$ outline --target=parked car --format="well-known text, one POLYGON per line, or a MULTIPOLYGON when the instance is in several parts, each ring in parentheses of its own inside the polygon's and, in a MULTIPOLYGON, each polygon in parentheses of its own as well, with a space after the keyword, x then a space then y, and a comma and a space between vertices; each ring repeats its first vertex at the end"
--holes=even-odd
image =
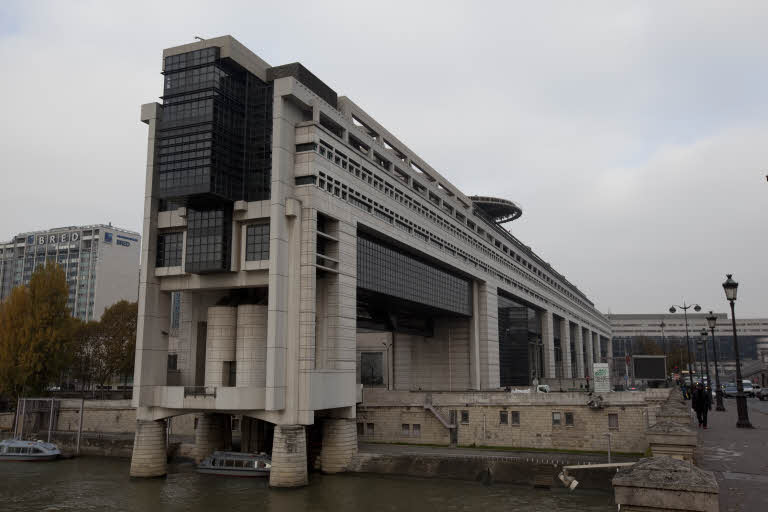
POLYGON ((723 392, 723 396, 727 398, 731 398, 736 396, 737 390, 738 392, 737 385, 734 383, 729 383, 724 386, 723 392))
POLYGON ((761 388, 757 394, 757 398, 762 401, 768 399, 768 388, 761 388))

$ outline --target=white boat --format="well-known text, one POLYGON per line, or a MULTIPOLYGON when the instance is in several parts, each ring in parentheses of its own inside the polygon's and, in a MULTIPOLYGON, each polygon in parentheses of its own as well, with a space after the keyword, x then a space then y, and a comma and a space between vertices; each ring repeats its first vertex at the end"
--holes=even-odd
POLYGON ((15 439, 0 440, 0 461, 49 461, 55 459, 62 454, 56 445, 39 440, 29 441, 15 439))
POLYGON ((202 473, 228 476, 253 477, 268 476, 271 469, 271 460, 267 454, 263 453, 259 454, 235 452, 217 451, 205 458, 198 466, 197 472, 202 473))

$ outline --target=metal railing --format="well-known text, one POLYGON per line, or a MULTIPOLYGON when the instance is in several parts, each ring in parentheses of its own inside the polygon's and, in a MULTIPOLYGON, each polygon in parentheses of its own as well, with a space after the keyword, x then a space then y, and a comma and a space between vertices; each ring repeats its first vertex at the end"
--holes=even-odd
POLYGON ((210 386, 184 386, 184 397, 216 397, 216 387, 210 386))

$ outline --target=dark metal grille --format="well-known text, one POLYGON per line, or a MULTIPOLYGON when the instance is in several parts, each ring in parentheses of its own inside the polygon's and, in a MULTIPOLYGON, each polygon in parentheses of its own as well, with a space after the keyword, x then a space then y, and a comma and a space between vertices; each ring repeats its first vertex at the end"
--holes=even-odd
POLYGON ((445 311, 468 315, 472 315, 471 286, 470 281, 417 258, 383 242, 358 235, 357 254, 358 279, 357 286, 363 289, 434 307, 445 311))

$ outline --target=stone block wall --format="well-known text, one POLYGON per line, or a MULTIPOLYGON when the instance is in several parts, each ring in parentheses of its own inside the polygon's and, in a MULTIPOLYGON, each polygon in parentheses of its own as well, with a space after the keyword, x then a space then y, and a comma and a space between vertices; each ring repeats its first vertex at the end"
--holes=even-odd
MULTIPOLYGON (((647 448, 644 408, 640 406, 620 406, 594 410, 582 405, 532 404, 502 405, 443 406, 441 411, 445 419, 449 421, 451 409, 456 411, 458 445, 463 446, 477 446, 552 449, 569 449, 591 451, 608 451, 607 433, 611 433, 612 451, 643 453, 647 448), (616 414, 619 428, 609 428, 609 415, 616 414), (553 424, 553 413, 560 413, 560 425, 553 424), (572 414, 574 425, 566 425, 566 413, 572 414), (462 411, 466 411, 466 422, 462 423, 462 411), (506 412, 506 424, 502 423, 502 412, 506 412), (519 417, 519 425, 513 422, 519 417)), ((363 442, 387 442, 449 445, 451 432, 429 411, 417 406, 359 406, 357 416, 359 438, 363 442)))

